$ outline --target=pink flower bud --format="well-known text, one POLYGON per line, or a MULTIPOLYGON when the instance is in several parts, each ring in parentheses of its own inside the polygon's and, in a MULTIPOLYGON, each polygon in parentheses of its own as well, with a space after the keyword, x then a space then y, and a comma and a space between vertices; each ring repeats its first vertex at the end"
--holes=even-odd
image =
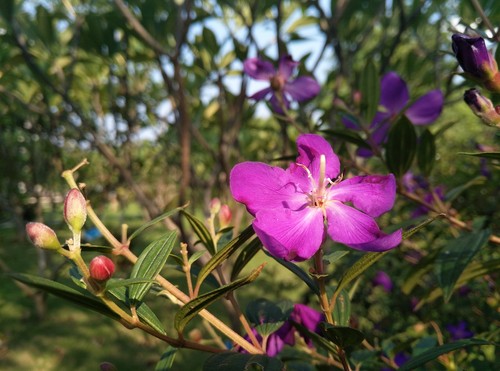
POLYGON ((221 207, 221 203, 219 199, 218 198, 214 198, 210 201, 209 205, 210 213, 213 215, 217 214, 219 211, 221 207))
POLYGON ((34 245, 39 248, 51 250, 58 250, 62 247, 54 231, 43 223, 31 222, 26 224, 26 231, 29 238, 34 245))
POLYGON ((86 202, 85 198, 82 194, 78 189, 75 188, 70 190, 66 196, 64 203, 64 218, 66 222, 70 228, 74 233, 79 233, 85 223, 87 217, 86 202))
POLYGON ((105 256, 101 255, 96 257, 91 260, 89 268, 90 276, 97 281, 105 281, 109 279, 113 274, 115 270, 115 266, 112 260, 105 256))
POLYGON ((230 224, 232 217, 232 213, 228 205, 224 204, 223 204, 220 209, 219 214, 219 218, 220 228, 224 228, 228 226, 230 224))

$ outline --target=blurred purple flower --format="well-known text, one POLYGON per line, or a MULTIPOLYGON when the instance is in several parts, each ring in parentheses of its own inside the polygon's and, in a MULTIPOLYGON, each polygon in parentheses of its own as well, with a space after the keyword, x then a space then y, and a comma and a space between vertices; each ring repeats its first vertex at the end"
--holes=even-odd
POLYGON ((259 91, 253 94, 250 98, 256 100, 260 100, 270 97, 270 103, 274 111, 281 114, 283 113, 283 106, 288 109, 292 100, 299 102, 305 101, 313 98, 319 93, 320 87, 314 78, 306 76, 302 76, 292 79, 292 75, 299 62, 294 62, 291 56, 287 55, 280 59, 277 71, 270 62, 257 58, 250 58, 244 61, 244 72, 252 78, 258 80, 269 81, 270 86, 259 91))
MULTIPOLYGON (((266 354, 271 357, 275 356, 287 345, 293 346, 295 343, 295 329, 293 324, 297 323, 303 326, 311 332, 320 333, 320 323, 326 319, 323 314, 303 304, 295 304, 294 308, 287 321, 275 332, 269 335, 266 345, 266 354)), ((262 337, 255 329, 251 329, 259 342, 262 342, 262 337)), ((303 337, 308 346, 312 347, 312 340, 308 338, 303 337)), ((246 352, 240 347, 239 352, 246 352)), ((249 337, 244 336, 248 341, 249 337)))
MULTIPOLYGON (((407 172, 402 179, 403 185, 408 192, 415 193, 419 193, 423 195, 423 199, 427 204, 432 205, 436 202, 435 196, 436 197, 443 202, 445 199, 444 187, 440 185, 435 187, 432 192, 429 184, 422 176, 416 175, 411 172, 407 172)), ((428 214, 429 208, 423 205, 419 205, 412 213, 410 217, 415 218, 428 214)))
MULTIPOLYGON (((484 158, 480 158, 480 174, 484 176, 489 179, 491 179, 492 175, 492 173, 489 166, 488 160, 484 158)), ((476 143, 475 148, 482 152, 496 152, 497 150, 495 147, 476 143)))
MULTIPOLYGON (((392 123, 399 115, 404 114, 413 125, 428 125, 435 121, 440 115, 443 107, 444 99, 442 92, 438 89, 433 90, 427 93, 408 106, 410 98, 408 86, 404 80, 395 72, 388 72, 382 77, 380 85, 381 86, 379 106, 384 108, 377 112, 370 125, 372 144, 378 147, 386 141, 388 132, 392 123)), ((361 129, 358 124, 346 117, 342 119, 344 124, 349 129, 357 130, 361 129)), ((373 154, 371 150, 364 148, 360 148, 357 152, 359 156, 365 157, 369 157, 373 154)))
POLYGON ((382 286, 387 293, 391 292, 393 287, 393 283, 389 275, 383 271, 378 271, 372 280, 372 284, 375 286, 382 286))
POLYGON ((301 261, 311 258, 320 248, 327 234, 334 240, 355 249, 365 251, 383 251, 394 248, 401 242, 402 234, 401 229, 386 236, 379 228, 374 219, 391 209, 394 204, 396 187, 394 175, 378 175, 358 176, 342 181, 339 159, 327 141, 319 135, 303 134, 298 137, 297 144, 299 155, 295 163, 290 164, 286 170, 258 162, 246 162, 238 164, 232 169, 230 176, 230 188, 233 196, 237 201, 246 205, 248 211, 255 216, 253 228, 265 247, 273 256, 290 261, 301 261))
POLYGON ((470 338, 474 336, 474 333, 472 332, 468 329, 468 325, 466 321, 460 321, 458 324, 454 325, 450 324, 446 326, 447 331, 449 332, 452 340, 455 341, 470 338))
POLYGON ((500 75, 498 71, 497 63, 492 55, 487 49, 484 38, 478 37, 473 37, 463 34, 454 34, 452 37, 452 48, 459 63, 466 75, 481 83, 489 90, 495 92, 500 92, 500 75))
MULTIPOLYGON (((403 366, 410 358, 410 357, 407 353, 403 352, 398 352, 394 357, 393 362, 399 367, 403 366)), ((389 371, 393 370, 393 368, 384 367, 379 371, 389 371)))

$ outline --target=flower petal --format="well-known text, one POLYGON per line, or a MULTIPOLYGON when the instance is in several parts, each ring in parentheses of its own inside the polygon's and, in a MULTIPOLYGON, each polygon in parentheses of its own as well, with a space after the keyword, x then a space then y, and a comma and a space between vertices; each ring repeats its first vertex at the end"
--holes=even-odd
POLYGON ((232 194, 236 201, 245 204, 249 212, 254 216, 258 210, 269 208, 290 208, 297 209, 303 206, 307 200, 303 195, 297 193, 296 186, 289 182, 289 175, 285 170, 262 163, 256 162, 243 162, 235 166, 230 173, 230 189, 232 194))
POLYGON ((359 211, 352 207, 345 205, 338 201, 328 201, 326 208, 328 227, 327 225, 328 233, 333 240, 350 246, 354 244, 360 244, 370 242, 376 239, 380 236, 380 230, 374 219, 368 215, 359 211))
POLYGON ((386 176, 378 175, 357 176, 343 181, 331 187, 328 193, 329 200, 337 200, 343 202, 351 202, 353 206, 372 217, 377 217, 390 210, 393 206, 395 201, 396 187, 395 177, 391 174, 386 176))
POLYGON ((289 82, 285 82, 284 92, 290 95, 296 101, 300 102, 314 98, 320 91, 320 86, 314 78, 307 76, 301 76, 294 80, 289 82))
POLYGON ((269 253, 275 257, 290 261, 302 261, 311 258, 318 250, 323 242, 325 233, 324 228, 323 217, 321 209, 306 207, 296 212, 286 208, 280 207, 279 208, 262 210, 256 213, 256 218, 253 223, 253 227, 257 235, 269 253))
POLYGON ((259 100, 263 99, 272 92, 272 89, 269 87, 258 91, 249 97, 250 99, 259 100))
MULTIPOLYGON (((297 144, 299 155, 296 160, 296 162, 303 165, 308 168, 311 173, 314 180, 318 181, 320 173, 320 156, 324 154, 326 161, 326 170, 325 174, 327 178, 334 179, 340 174, 340 163, 330 144, 325 139, 319 135, 313 134, 303 134, 298 137, 296 142, 297 144)), ((295 164, 291 164, 289 168, 290 172, 299 175, 304 175, 305 171, 300 167, 295 164)))
POLYGON ((442 92, 438 89, 429 92, 418 99, 406 110, 405 114, 412 123, 416 125, 422 125, 429 124, 436 120, 441 113, 443 107, 444 99, 442 92))
MULTIPOLYGON (((273 111, 278 114, 282 115, 285 113, 284 112, 282 108, 281 103, 276 95, 277 94, 273 92, 273 94, 270 99, 270 103, 273 111)), ((283 100, 283 102, 287 110, 290 108, 290 102, 286 95, 282 94, 283 100)))
POLYGON ((380 104, 388 109, 392 113, 397 113, 401 111, 409 101, 409 93, 407 85, 403 79, 399 75, 394 72, 389 72, 382 77, 381 83, 381 87, 380 104))
POLYGON ((301 62, 298 62, 294 61, 290 55, 286 55, 281 58, 280 59, 278 69, 278 74, 282 76, 285 81, 291 76, 294 70, 300 63, 301 62))
POLYGON ((249 76, 257 80, 270 80, 275 73, 275 69, 272 63, 258 58, 249 58, 244 61, 244 72, 249 76))
POLYGON ((400 229, 387 235, 381 232, 378 238, 374 240, 367 243, 355 244, 346 244, 351 248, 358 250, 370 252, 380 252, 384 251, 389 250, 396 247, 401 243, 402 239, 402 230, 400 229))

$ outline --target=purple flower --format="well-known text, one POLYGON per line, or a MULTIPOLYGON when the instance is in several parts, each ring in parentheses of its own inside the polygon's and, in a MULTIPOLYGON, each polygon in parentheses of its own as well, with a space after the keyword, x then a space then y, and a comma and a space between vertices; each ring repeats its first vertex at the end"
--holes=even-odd
POLYGON ((288 54, 280 59, 277 72, 274 67, 270 62, 262 60, 258 58, 250 58, 244 61, 244 72, 253 79, 260 80, 269 81, 270 86, 255 93, 249 98, 259 100, 269 97, 271 105, 274 111, 278 113, 283 113, 283 106, 288 109, 292 100, 300 102, 313 98, 319 93, 320 87, 314 78, 305 76, 298 77, 294 79, 291 78, 294 70, 299 63, 294 61, 288 54))
POLYGON ((455 341, 463 339, 470 338, 474 336, 474 333, 472 332, 468 329, 468 325, 466 321, 460 321, 458 324, 454 325, 450 324, 446 326, 447 331, 450 333, 451 337, 452 340, 455 341))
MULTIPOLYGON (((425 125, 430 124, 438 118, 442 111, 444 99, 442 92, 438 89, 429 92, 419 98, 409 106, 408 105, 410 99, 408 86, 404 80, 395 72, 389 72, 382 77, 381 82, 381 88, 379 106, 383 107, 383 110, 377 112, 370 126, 371 134, 371 139, 374 145, 378 147, 386 141, 388 132, 392 122, 401 114, 405 115, 412 124, 417 125, 425 125)), ((344 117, 343 122, 348 129, 360 130, 359 125, 344 117)), ((372 156, 372 151, 361 147, 358 151, 358 155, 364 157, 368 157, 372 156)))
POLYGON ((380 230, 374 219, 391 209, 394 204, 396 187, 394 175, 376 175, 358 176, 342 181, 339 159, 327 141, 319 135, 303 134, 298 137, 297 144, 299 155, 295 163, 291 163, 286 170, 258 162, 246 162, 238 164, 232 169, 230 176, 230 188, 234 198, 238 201, 246 205, 248 211, 254 216, 253 228, 265 247, 273 256, 290 261, 301 261, 311 258, 320 248, 327 234, 334 240, 357 250, 370 251, 383 251, 394 248, 401 242, 402 234, 401 229, 387 236, 380 230))
MULTIPOLYGON (((295 304, 292 312, 288 320, 276 331, 268 337, 266 345, 266 354, 271 357, 275 356, 287 345, 293 346, 295 343, 295 328, 293 327, 293 323, 297 323, 303 326, 311 332, 320 333, 320 323, 325 320, 325 316, 321 313, 303 304, 295 304)), ((251 329, 259 342, 262 342, 262 337, 255 329, 251 329)), ((304 337, 305 340, 309 347, 313 346, 311 339, 304 337)), ((245 352, 241 347, 239 352, 245 352)), ((248 336, 244 337, 249 340, 248 336)))
POLYGON ((389 275, 383 271, 378 271, 375 276, 372 280, 373 285, 376 286, 382 286, 387 293, 391 292, 393 287, 393 283, 389 275))
POLYGON ((486 47, 484 39, 480 37, 473 37, 463 34, 454 34, 452 37, 452 49, 461 67, 467 75, 479 82, 485 82, 494 80, 498 73, 498 67, 496 61, 486 47))

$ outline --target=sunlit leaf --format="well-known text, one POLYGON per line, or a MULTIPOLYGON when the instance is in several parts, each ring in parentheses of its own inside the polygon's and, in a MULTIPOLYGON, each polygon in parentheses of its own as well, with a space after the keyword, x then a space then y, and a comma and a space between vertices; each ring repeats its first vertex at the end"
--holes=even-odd
POLYGON ((172 370, 172 368, 173 364, 177 350, 178 349, 171 346, 169 346, 166 352, 162 355, 160 360, 156 365, 154 371, 168 371, 172 370))
POLYGON ((194 233, 195 233, 202 243, 210 253, 210 254, 215 255, 216 251, 216 247, 209 231, 203 222, 188 212, 183 209, 182 213, 186 218, 193 229, 194 233))
POLYGON ((146 223, 142 225, 129 236, 128 240, 129 242, 143 231, 157 223, 167 218, 183 209, 185 207, 178 207, 163 214, 146 223))
POLYGON ((255 238, 247 244, 242 250, 234 262, 233 267, 231 274, 231 280, 236 279, 240 273, 252 259, 261 249, 262 245, 261 241, 257 238, 255 238))
MULTIPOLYGON (((137 278, 149 280, 154 280, 165 264, 170 253, 175 245, 176 239, 176 232, 169 232, 146 247, 139 257, 131 273, 130 278, 137 278)), ((130 287, 129 298, 133 301, 140 302, 152 286, 152 283, 146 283, 142 284, 137 284, 130 287)))

